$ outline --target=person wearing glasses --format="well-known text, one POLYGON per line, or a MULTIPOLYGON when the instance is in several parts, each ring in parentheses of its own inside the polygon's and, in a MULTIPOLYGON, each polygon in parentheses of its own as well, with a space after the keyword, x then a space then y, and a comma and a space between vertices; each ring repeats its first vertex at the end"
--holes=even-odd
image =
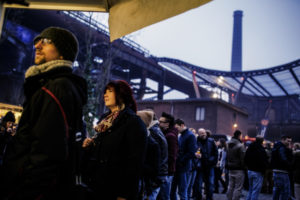
POLYGON ((178 152, 178 131, 175 127, 175 121, 173 116, 167 113, 163 112, 160 118, 159 119, 159 126, 166 138, 168 145, 168 174, 166 178, 161 185, 160 189, 159 198, 163 200, 169 200, 170 198, 171 186, 173 178, 175 173, 176 167, 176 160, 178 152))
POLYGON ((70 191, 68 187, 72 179, 72 167, 70 160, 74 154, 72 145, 76 134, 79 134, 82 129, 82 109, 87 99, 87 90, 86 81, 82 78, 72 73, 72 66, 78 52, 78 41, 74 34, 65 29, 57 27, 49 27, 42 31, 39 35, 34 38, 34 46, 35 50, 34 63, 36 64, 28 68, 25 74, 25 81, 23 86, 25 99, 23 106, 23 110, 15 136, 7 146, 4 158, 2 175, 0 178, 1 186, 0 199, 68 199, 73 198, 66 194, 70 191))

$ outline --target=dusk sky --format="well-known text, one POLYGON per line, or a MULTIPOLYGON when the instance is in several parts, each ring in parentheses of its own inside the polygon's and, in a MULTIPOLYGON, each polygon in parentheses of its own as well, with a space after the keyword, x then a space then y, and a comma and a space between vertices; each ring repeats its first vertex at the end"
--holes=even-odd
POLYGON ((200 7, 145 28, 130 35, 129 37, 150 51, 150 54, 160 57, 168 57, 182 60, 205 68, 229 71, 231 63, 231 54, 233 23, 233 12, 236 10, 243 10, 243 71, 267 68, 276 66, 300 59, 300 0, 213 0, 213 1, 200 7))

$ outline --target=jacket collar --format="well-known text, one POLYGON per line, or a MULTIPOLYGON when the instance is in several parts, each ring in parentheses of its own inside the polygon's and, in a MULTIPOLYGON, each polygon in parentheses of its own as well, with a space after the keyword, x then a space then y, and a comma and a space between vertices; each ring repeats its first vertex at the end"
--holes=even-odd
POLYGON ((40 65, 34 65, 28 68, 25 74, 25 79, 29 77, 30 77, 43 73, 47 72, 55 68, 64 67, 68 67, 72 68, 72 63, 71 61, 63 60, 53 60, 40 65))

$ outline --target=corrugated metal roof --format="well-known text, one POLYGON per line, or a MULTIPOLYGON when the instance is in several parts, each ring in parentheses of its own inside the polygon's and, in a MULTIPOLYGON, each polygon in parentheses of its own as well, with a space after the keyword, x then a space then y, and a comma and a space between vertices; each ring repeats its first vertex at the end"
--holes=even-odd
POLYGON ((209 85, 220 88, 225 91, 234 92, 238 92, 239 90, 246 95, 270 97, 274 96, 279 96, 300 95, 300 59, 286 64, 265 69, 259 70, 236 72, 221 71, 217 70, 212 70, 193 65, 179 60, 168 58, 154 58, 162 67, 179 75, 192 82, 192 75, 193 71, 196 71, 196 79, 200 87, 203 85, 209 85))

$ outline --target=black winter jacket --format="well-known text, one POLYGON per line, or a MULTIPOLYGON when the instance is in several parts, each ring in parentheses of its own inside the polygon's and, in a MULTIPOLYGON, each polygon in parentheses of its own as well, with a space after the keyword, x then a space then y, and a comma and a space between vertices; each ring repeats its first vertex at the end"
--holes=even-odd
POLYGON ((160 160, 159 175, 162 176, 168 175, 168 146, 167 141, 164 135, 160 129, 158 123, 154 124, 149 130, 151 135, 158 143, 160 147, 160 151, 161 155, 160 156, 160 160))
POLYGON ((295 183, 300 184, 300 150, 296 150, 294 155, 295 159, 294 166, 294 179, 295 183))
POLYGON ((4 161, 4 170, 1 179, 3 185, 1 195, 9 193, 13 199, 58 198, 63 196, 58 194, 67 190, 67 184, 70 180, 72 172, 71 164, 67 161, 73 156, 72 145, 76 134, 82 127, 82 108, 86 101, 87 94, 86 85, 86 81, 82 78, 72 74, 72 68, 61 66, 40 74, 29 77, 25 80, 24 87, 25 101, 23 105, 24 110, 22 114, 16 134, 8 145, 4 161), (45 91, 50 91, 60 103, 66 115, 66 119, 69 127, 69 131, 66 130, 66 124, 60 108, 56 101, 45 91), (64 188, 59 186, 59 184, 64 185, 64 188))
MULTIPOLYGON (((137 199, 138 183, 141 176, 143 164, 145 158, 147 135, 147 130, 143 121, 129 108, 125 107, 114 121, 111 127, 104 132, 96 134, 95 143, 96 145, 86 153, 89 159, 85 176, 90 186, 96 193, 97 199, 110 200, 114 200, 118 197, 122 197, 128 200, 133 200, 137 199)), ((107 113, 100 118, 104 118, 110 113, 107 113)))
POLYGON ((218 159, 218 151, 214 141, 212 138, 208 138, 205 140, 201 140, 199 136, 197 139, 197 144, 199 149, 200 148, 201 155, 200 162, 201 168, 206 168, 208 169, 212 167, 216 166, 218 159))
POLYGON ((293 155, 291 151, 281 142, 279 140, 274 146, 272 150, 271 165, 272 168, 275 169, 279 170, 283 170, 287 172, 291 170, 292 170, 293 164, 293 155))
POLYGON ((264 173, 267 168, 269 164, 268 161, 268 157, 265 150, 262 145, 256 142, 252 142, 254 143, 251 143, 246 151, 245 156, 245 163, 248 169, 252 171, 264 173))

